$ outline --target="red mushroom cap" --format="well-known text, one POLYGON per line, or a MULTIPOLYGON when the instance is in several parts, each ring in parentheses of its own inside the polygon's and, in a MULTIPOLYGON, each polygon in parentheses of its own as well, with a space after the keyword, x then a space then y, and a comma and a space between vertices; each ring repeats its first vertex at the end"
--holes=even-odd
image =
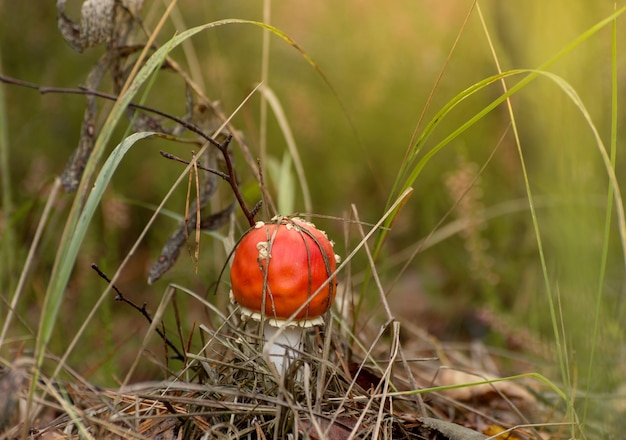
POLYGON ((230 272, 233 297, 239 305, 255 313, 263 314, 268 318, 281 320, 291 317, 304 303, 308 304, 294 316, 294 320, 309 320, 323 315, 333 303, 336 291, 336 279, 335 277, 316 293, 334 271, 337 263, 332 244, 324 233, 311 224, 300 219, 279 217, 271 223, 260 222, 243 236, 236 248, 230 272), (265 311, 261 311, 265 291, 265 311))

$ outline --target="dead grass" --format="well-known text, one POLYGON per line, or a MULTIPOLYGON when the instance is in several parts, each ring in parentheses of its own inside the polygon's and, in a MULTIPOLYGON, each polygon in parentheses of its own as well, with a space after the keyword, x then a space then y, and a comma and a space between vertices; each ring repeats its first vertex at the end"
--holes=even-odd
MULTIPOLYGON (((332 316, 332 334, 319 330, 309 332, 301 361, 292 364, 284 382, 267 365, 260 351, 257 324, 242 325, 234 312, 217 327, 201 325, 192 336, 202 342, 202 349, 195 353, 185 352, 184 347, 177 347, 185 356, 182 370, 172 371, 164 381, 133 383, 113 389, 98 388, 72 371, 65 371, 72 380, 51 382, 41 373, 37 384, 30 383, 32 360, 25 356, 6 366, 0 381, 1 400, 14 400, 4 406, 5 438, 63 439, 84 438, 107 439, 147 439, 278 438, 345 439, 349 438, 438 439, 472 438, 458 435, 477 435, 544 422, 544 427, 515 429, 513 438, 560 438, 550 424, 558 417, 558 402, 550 401, 545 386, 535 381, 518 383, 511 381, 466 387, 468 383, 497 378, 499 360, 478 342, 470 346, 447 347, 415 326, 389 322, 378 328, 365 327, 358 339, 346 336, 347 322, 332 316), (28 409, 29 390, 33 392, 33 400, 28 409), (424 393, 414 391, 431 388, 424 393)), ((175 363, 164 350, 160 368, 167 370, 175 363)))

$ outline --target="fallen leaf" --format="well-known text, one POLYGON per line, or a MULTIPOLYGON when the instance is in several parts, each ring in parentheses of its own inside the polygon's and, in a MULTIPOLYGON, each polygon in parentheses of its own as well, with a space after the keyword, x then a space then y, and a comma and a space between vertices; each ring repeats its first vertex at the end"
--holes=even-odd
POLYGON ((444 436, 448 440, 483 440, 488 437, 483 434, 478 432, 454 423, 443 420, 427 417, 417 418, 423 425, 426 428, 432 432, 433 431, 444 436))
POLYGON ((460 387, 442 391, 443 394, 450 398, 461 401, 465 401, 482 399, 486 400, 499 393, 511 399, 514 399, 524 404, 533 404, 535 400, 534 396, 521 386, 511 381, 505 381, 467 386, 463 385, 488 380, 496 380, 500 378, 489 374, 483 373, 470 374, 470 373, 449 368, 439 370, 435 383, 436 386, 454 386, 458 385, 460 387))

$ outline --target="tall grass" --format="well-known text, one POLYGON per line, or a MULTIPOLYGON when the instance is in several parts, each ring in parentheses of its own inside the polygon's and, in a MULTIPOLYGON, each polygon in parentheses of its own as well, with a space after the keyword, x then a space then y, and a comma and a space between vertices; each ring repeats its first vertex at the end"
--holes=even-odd
MULTIPOLYGON (((11 274, 15 270, 17 262, 15 229, 11 224, 10 220, 14 211, 13 197, 14 199, 11 178, 9 139, 7 108, 4 91, 4 87, 0 85, 0 169, 2 189, 2 238, 0 245, 1 258, 5 263, 0 270, 0 285, 10 291, 16 287, 12 282, 13 278, 11 274)), ((0 72, 2 69, 2 53, 0 50, 0 72)))
MULTIPOLYGON (((421 173, 439 151, 448 145, 502 104, 506 102, 520 161, 530 215, 537 243, 537 250, 544 283, 545 300, 552 328, 554 345, 566 398, 572 437, 584 436, 589 398, 577 399, 577 389, 582 383, 588 395, 596 387, 610 386, 612 378, 607 382, 594 379, 594 362, 600 343, 604 356, 617 357, 617 351, 598 338, 598 329, 601 321, 608 329, 617 324, 618 315, 611 314, 603 303, 606 290, 606 274, 612 223, 615 222, 623 259, 626 263, 626 222, 619 183, 615 173, 615 154, 617 106, 616 77, 616 22, 626 9, 620 8, 585 31, 535 69, 502 71, 499 58, 491 43, 489 29, 477 4, 477 10, 489 41, 498 73, 471 86, 446 103, 425 126, 407 152, 393 187, 391 201, 395 193, 415 184, 421 173), (604 210, 604 228, 600 226, 589 188, 570 180, 581 177, 575 174, 553 175, 558 179, 547 183, 555 188, 566 203, 557 209, 554 217, 542 219, 535 206, 533 185, 519 132, 516 114, 510 99, 540 77, 549 79, 555 87, 548 91, 542 86, 544 96, 555 96, 556 88, 582 116, 585 125, 567 128, 592 141, 585 144, 573 144, 563 153, 557 148, 564 140, 545 138, 537 139, 547 143, 556 157, 574 154, 568 165, 582 170, 586 160, 602 163, 604 170, 608 198, 604 210), (579 94, 564 78, 551 72, 554 65, 565 58, 573 56, 572 52, 607 28, 613 28, 611 53, 607 58, 611 68, 610 114, 612 122, 607 137, 610 141, 610 152, 606 147, 597 125, 579 94), (437 127, 456 107, 476 93, 480 93, 496 81, 502 83, 504 93, 429 148, 423 151, 437 127), (602 236, 602 244, 599 248, 589 242, 602 236), (587 266, 597 259, 600 263, 599 267, 587 266), (593 296, 593 279, 597 279, 596 292, 593 296), (600 160, 593 158, 593 144, 600 160), (577 408, 582 410, 582 420, 577 414, 577 408), (511 84, 517 75, 522 77, 511 84), (580 399, 584 405, 575 405, 580 399), (587 376, 581 381, 580 373, 587 376), (556 253, 546 257, 548 251, 556 253)), ((381 248, 390 230, 385 229, 380 232, 375 249, 376 255, 381 248)), ((563 118, 580 119, 568 109, 559 113, 563 118)), ((391 226, 395 218, 391 216, 385 226, 391 226)), ((571 134, 565 137, 573 142, 571 134)), ((556 101, 564 101, 557 96, 556 101)))

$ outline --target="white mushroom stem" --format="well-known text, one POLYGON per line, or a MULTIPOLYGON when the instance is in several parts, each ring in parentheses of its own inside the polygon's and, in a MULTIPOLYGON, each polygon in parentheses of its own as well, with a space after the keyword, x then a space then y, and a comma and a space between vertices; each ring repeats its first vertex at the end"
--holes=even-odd
MULTIPOLYGON (((264 344, 263 351, 264 357, 269 359, 276 367, 278 373, 283 379, 292 361, 298 358, 303 347, 302 346, 305 330, 314 326, 319 326, 324 324, 324 318, 321 316, 305 319, 293 321, 284 319, 278 319, 266 318, 257 311, 254 311, 244 307, 240 307, 241 319, 245 321, 252 320, 259 322, 263 322, 264 344)), ((296 377, 297 380, 301 380, 300 369, 296 377)), ((231 299, 234 303, 234 298, 231 290, 231 299)))
POLYGON ((266 322, 264 326, 264 337, 265 343, 263 351, 265 356, 268 356, 270 360, 274 363, 279 374, 283 379, 292 361, 298 358, 301 349, 303 332, 305 329, 299 326, 285 326, 282 328, 278 328, 266 322))

